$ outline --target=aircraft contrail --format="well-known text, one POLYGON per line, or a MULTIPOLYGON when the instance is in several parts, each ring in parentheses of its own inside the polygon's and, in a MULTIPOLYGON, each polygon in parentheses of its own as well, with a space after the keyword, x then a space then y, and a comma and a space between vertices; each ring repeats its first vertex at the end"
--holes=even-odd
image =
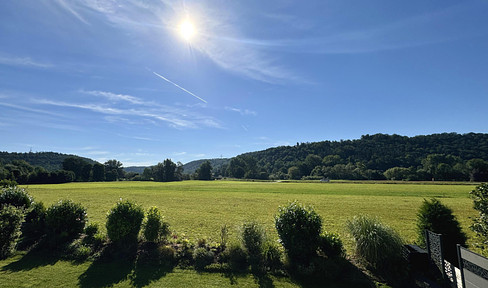
POLYGON ((203 99, 191 92, 182 87, 166 78, 163 76, 155 72, 153 72, 153 74, 172 84, 185 92, 191 95, 205 103, 209 103, 207 101, 203 99))

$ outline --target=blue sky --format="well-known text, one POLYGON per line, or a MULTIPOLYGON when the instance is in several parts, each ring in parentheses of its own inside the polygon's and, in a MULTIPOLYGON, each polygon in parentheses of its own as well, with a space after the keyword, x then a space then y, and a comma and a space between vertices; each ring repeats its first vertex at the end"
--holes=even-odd
POLYGON ((168 158, 185 163, 204 158, 232 157, 242 153, 283 145, 326 140, 356 139, 365 134, 385 133, 411 136, 447 132, 488 132, 488 0, 458 1, 376 1, 286 1, 202 1, 134 0, 130 1, 76 0, 0 1, 0 116, 1 150, 11 152, 50 151, 82 155, 102 162, 115 158, 126 165, 153 165, 168 158), (188 39, 181 35, 180 24, 186 20, 193 24, 194 35, 188 39))

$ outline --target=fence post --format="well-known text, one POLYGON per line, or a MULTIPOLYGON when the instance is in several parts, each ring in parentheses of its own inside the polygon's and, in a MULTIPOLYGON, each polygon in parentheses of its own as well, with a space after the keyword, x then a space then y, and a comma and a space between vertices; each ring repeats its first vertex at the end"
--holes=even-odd
POLYGON ((426 228, 425 233, 427 248, 430 260, 435 264, 440 271, 442 275, 442 277, 445 281, 447 279, 446 270, 445 272, 444 254, 443 247, 442 234, 432 233, 434 232, 428 231, 426 228), (438 248, 433 250, 432 252, 431 246, 433 245, 435 249, 436 248, 438 248), (431 235, 433 236, 434 240, 434 242, 432 242, 431 235), (434 251, 434 255, 436 259, 433 259, 433 253, 434 251))
POLYGON ((461 245, 459 244, 457 244, 457 252, 459 264, 459 268, 461 276, 461 283, 463 288, 466 288, 465 283, 463 267, 463 260, 461 256, 461 245))

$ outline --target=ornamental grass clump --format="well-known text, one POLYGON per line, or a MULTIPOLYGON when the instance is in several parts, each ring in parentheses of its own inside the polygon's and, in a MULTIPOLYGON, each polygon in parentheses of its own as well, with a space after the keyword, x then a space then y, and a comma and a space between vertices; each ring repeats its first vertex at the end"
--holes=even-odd
POLYGON ((355 252, 361 261, 380 272, 386 272, 395 267, 399 267, 403 266, 403 240, 397 232, 388 226, 380 222, 378 218, 374 218, 362 215, 356 216, 352 219, 347 221, 346 228, 353 238, 355 243, 355 252))

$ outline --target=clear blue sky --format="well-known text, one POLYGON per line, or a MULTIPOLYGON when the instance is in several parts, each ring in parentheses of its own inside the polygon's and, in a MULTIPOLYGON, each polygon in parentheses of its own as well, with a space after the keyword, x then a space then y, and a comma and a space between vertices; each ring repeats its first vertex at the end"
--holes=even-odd
POLYGON ((77 154, 103 162, 109 159, 117 159, 125 165, 153 165, 167 158, 185 163, 195 159, 226 157, 282 145, 327 140, 356 139, 365 134, 385 133, 411 136, 445 132, 488 132, 488 0, 448 1, 393 1, 389 0, 353 1, 277 1, 190 1, 16 0, 0 2, 0 150, 9 152, 48 151, 77 154), (183 34, 180 27, 184 21, 188 21, 192 35, 183 34))

